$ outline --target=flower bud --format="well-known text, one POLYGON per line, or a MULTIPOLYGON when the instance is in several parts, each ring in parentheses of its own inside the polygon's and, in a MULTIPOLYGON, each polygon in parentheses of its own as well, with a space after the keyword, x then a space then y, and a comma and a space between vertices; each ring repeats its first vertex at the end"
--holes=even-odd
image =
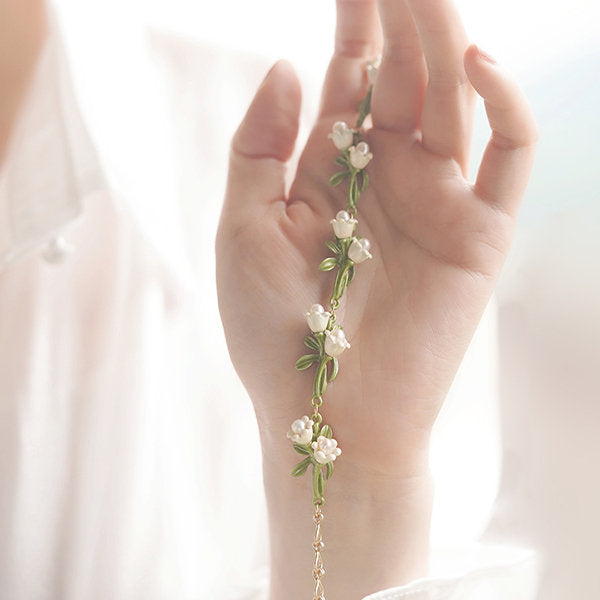
POLYGON ((356 145, 349 148, 350 156, 350 162, 353 167, 360 170, 365 168, 369 163, 373 157, 373 155, 370 151, 367 143, 363 141, 356 145))
POLYGON ((372 258, 372 254, 370 252, 370 244, 369 240, 365 238, 359 239, 354 239, 351 244, 348 250, 348 256, 353 262, 357 264, 372 258))
POLYGON ((330 222, 333 228, 335 234, 338 239, 345 239, 351 237, 353 234, 355 226, 358 222, 356 219, 352 218, 347 211, 339 211, 336 216, 336 218, 331 220, 330 222))
POLYGON ((341 453, 341 449, 337 447, 337 441, 332 438, 328 438, 323 436, 319 436, 316 441, 311 444, 314 452, 314 457, 318 463, 324 465, 335 460, 341 453))
POLYGON ((325 337, 324 347, 326 354, 334 358, 340 355, 345 350, 351 347, 347 340, 343 331, 340 327, 331 331, 325 331, 325 337))
POLYGON ((309 327, 313 333, 323 332, 327 327, 331 314, 325 311, 322 305, 318 304, 314 304, 305 314, 307 321, 309 327))
POLYGON ((332 132, 327 137, 332 140, 337 149, 344 150, 351 146, 353 142, 354 131, 348 127, 346 123, 342 121, 338 121, 333 125, 332 132))
POLYGON ((294 421, 291 426, 290 431, 288 431, 287 436, 294 443, 303 445, 307 445, 311 442, 313 435, 313 428, 314 422, 307 416, 303 416, 302 418, 294 421))

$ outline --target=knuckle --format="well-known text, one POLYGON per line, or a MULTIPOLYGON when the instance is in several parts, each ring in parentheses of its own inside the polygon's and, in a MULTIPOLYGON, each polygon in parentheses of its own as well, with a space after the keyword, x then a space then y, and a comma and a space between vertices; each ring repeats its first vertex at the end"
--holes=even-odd
POLYGON ((373 45, 371 41, 365 38, 355 37, 347 37, 341 36, 336 41, 335 48, 335 52, 337 55, 349 58, 360 58, 370 56, 373 52, 373 45))
POLYGON ((423 63, 423 56, 419 47, 414 44, 409 40, 404 41, 388 41, 385 46, 383 56, 383 60, 394 64, 395 65, 419 65, 423 63))
POLYGON ((464 70, 460 69, 451 70, 451 69, 444 70, 440 69, 432 70, 430 68, 428 85, 430 89, 442 92, 461 92, 466 90, 470 90, 470 83, 464 70))
POLYGON ((504 151, 511 151, 535 147, 539 138, 539 134, 537 126, 531 129, 524 129, 509 135, 496 130, 492 132, 490 143, 499 150, 504 151))

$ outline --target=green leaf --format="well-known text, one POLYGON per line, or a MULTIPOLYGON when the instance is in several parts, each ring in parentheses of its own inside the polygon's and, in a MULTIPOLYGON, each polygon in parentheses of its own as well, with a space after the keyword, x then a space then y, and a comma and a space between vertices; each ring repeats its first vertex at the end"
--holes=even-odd
POLYGON ((321 397, 325 391, 327 384, 326 372, 327 368, 327 361, 323 360, 320 364, 315 374, 313 385, 313 397, 316 398, 321 397))
POLYGON ((351 283, 354 277, 355 273, 355 268, 353 264, 349 267, 348 274, 348 286, 351 283))
POLYGON ((361 127, 366 117, 370 112, 370 108, 373 85, 370 85, 366 97, 361 101, 358 107, 359 116, 356 127, 359 128, 361 127))
POLYGON ((294 442, 293 446, 296 451, 300 454, 307 455, 311 456, 311 452, 307 446, 295 443, 294 442))
POLYGON ((333 434, 331 427, 328 425, 323 425, 320 431, 319 435, 328 438, 332 438, 333 434))
POLYGON ((332 300, 339 300, 342 296, 348 284, 348 274, 349 268, 347 264, 346 266, 338 271, 334 284, 332 296, 332 300))
POLYGON ((353 197, 353 191, 356 184, 356 180, 357 174, 355 171, 352 176, 348 186, 348 190, 347 193, 349 197, 353 197))
POLYGON ((348 284, 348 270, 344 269, 340 284, 341 292, 341 294, 343 294, 348 284))
POLYGON ((339 367, 338 359, 334 357, 332 359, 332 364, 329 375, 329 382, 332 382, 336 377, 338 373, 339 367))
POLYGON ((320 500, 323 498, 324 488, 324 479, 321 465, 318 466, 314 465, 313 468, 313 475, 312 479, 313 487, 313 494, 314 500, 320 500))
POLYGON ((337 243, 333 241, 330 240, 326 242, 327 247, 328 247, 334 254, 339 255, 341 254, 341 250, 337 243))
POLYGON ((324 479, 323 472, 321 468, 318 469, 317 482, 317 488, 319 495, 320 498, 322 498, 324 493, 325 484, 324 479))
POLYGON ((330 462, 326 464, 326 473, 325 477, 328 481, 332 475, 334 470, 334 463, 332 462, 330 462))
POLYGON ((323 395, 327 387, 327 365, 326 361, 321 363, 321 370, 319 374, 319 380, 318 384, 319 388, 319 396, 323 395))
POLYGON ((332 257, 329 257, 325 259, 319 264, 319 270, 324 271, 330 271, 334 269, 336 267, 337 263, 337 259, 332 257))
POLYGON ((301 356, 296 362, 294 367, 298 370, 305 370, 309 368, 312 364, 320 360, 320 356, 316 354, 309 354, 301 356))
POLYGON ((352 200, 355 208, 357 204, 360 196, 360 191, 357 182, 355 178, 354 183, 351 193, 352 193, 352 200))
POLYGON ((360 194, 357 182, 357 174, 353 173, 347 192, 347 208, 348 212, 356 213, 356 207, 360 194))
POLYGON ((344 270, 340 268, 336 274, 336 277, 334 281, 333 287, 332 298, 333 300, 337 300, 341 297, 338 293, 340 288, 340 283, 342 276, 342 271, 344 270))
POLYGON ((366 190, 369 184, 369 177, 367 172, 363 170, 361 173, 361 186, 360 191, 363 192, 366 190))
POLYGON ((338 165, 342 167, 348 167, 349 161, 348 163, 348 159, 343 157, 344 156, 338 156, 337 158, 336 156, 335 163, 338 165))
POLYGON ((340 171, 331 176, 329 180, 329 185, 333 187, 335 187, 342 183, 342 182, 349 174, 349 170, 344 170, 346 171, 340 171))
POLYGON ((305 337, 303 341, 304 345, 313 350, 320 352, 321 348, 321 346, 316 338, 311 335, 305 337))
POLYGON ((305 473, 309 465, 313 463, 311 457, 307 457, 293 468, 291 472, 291 477, 299 477, 305 473))

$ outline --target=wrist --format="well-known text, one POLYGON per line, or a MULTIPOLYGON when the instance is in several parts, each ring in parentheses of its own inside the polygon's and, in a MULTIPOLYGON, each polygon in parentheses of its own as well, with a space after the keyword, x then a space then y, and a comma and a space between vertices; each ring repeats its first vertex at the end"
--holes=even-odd
MULTIPOLYGON (((338 442, 343 453, 335 463, 335 477, 345 477, 351 480, 377 484, 385 481, 391 484, 417 479, 429 473, 429 455, 431 428, 411 424, 408 419, 398 422, 389 422, 377 420, 365 423, 359 418, 343 424, 337 414, 334 418, 325 418, 323 422, 339 423, 333 432, 333 436, 338 442)), ((272 415, 268 422, 258 419, 264 467, 265 471, 285 473, 289 474, 294 464, 304 457, 294 451, 291 443, 286 434, 294 417, 300 418, 303 413, 283 411, 276 418, 272 415)))
MULTIPOLYGON (((390 473, 347 461, 342 454, 336 465, 334 477, 328 482, 325 495, 323 531, 326 545, 325 552, 327 598, 359 598, 382 589, 403 584, 425 575, 428 569, 429 533, 433 488, 429 469, 424 460, 406 467, 404 473, 390 473)), ((264 460, 264 476, 268 507, 272 557, 271 561, 272 575, 271 600, 290 598, 289 589, 298 590, 297 598, 312 592, 305 573, 311 569, 313 528, 310 523, 313 507, 311 501, 311 483, 309 477, 291 478, 290 473, 293 456, 288 452, 282 457, 266 453, 264 460)))

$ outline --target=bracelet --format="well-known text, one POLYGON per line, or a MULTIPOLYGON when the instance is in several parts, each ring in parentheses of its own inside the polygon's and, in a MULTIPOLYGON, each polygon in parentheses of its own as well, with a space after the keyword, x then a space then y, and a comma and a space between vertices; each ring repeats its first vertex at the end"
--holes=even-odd
POLYGON ((360 195, 369 186, 369 178, 365 169, 373 157, 368 145, 363 139, 361 128, 370 111, 372 90, 379 66, 379 59, 367 63, 368 92, 359 105, 356 126, 352 129, 343 121, 336 122, 329 137, 340 153, 334 162, 342 169, 330 177, 329 184, 334 188, 347 180, 346 209, 338 212, 330 222, 336 238, 327 242, 327 246, 334 256, 327 257, 318 265, 321 271, 337 270, 329 303, 329 312, 320 304, 313 304, 305 315, 311 334, 304 337, 304 343, 313 353, 302 355, 295 363, 296 370, 306 370, 316 364, 311 402, 313 411, 311 417, 305 416, 293 422, 286 436, 292 441, 294 450, 305 457, 292 469, 292 477, 299 477, 312 467, 312 480, 315 530, 313 542, 314 558, 312 575, 314 580, 314 600, 325 600, 322 579, 325 573, 322 555, 323 548, 322 529, 325 483, 333 474, 334 462, 341 453, 330 425, 324 424, 320 410, 327 387, 338 375, 338 358, 350 345, 336 316, 343 294, 354 278, 356 265, 372 257, 369 240, 355 236, 357 208, 360 195))

